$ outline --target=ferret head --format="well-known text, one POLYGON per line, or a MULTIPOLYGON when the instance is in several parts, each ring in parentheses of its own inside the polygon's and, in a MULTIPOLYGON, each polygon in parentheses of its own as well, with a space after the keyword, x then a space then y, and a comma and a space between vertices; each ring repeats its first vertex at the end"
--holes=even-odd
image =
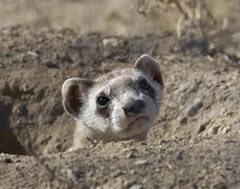
POLYGON ((149 129, 154 123, 159 113, 163 87, 163 83, 159 65, 156 61, 148 55, 142 55, 135 63, 134 68, 117 70, 104 75, 94 80, 91 80, 79 78, 72 78, 65 81, 62 87, 63 103, 66 112, 73 116, 84 126, 90 129, 101 137, 103 141, 111 138, 114 140, 119 140, 132 139, 139 135, 146 134, 149 129))

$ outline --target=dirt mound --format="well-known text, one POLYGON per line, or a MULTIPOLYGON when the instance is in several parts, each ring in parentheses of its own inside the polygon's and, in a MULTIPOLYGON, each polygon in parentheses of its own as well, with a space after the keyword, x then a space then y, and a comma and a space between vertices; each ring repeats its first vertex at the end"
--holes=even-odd
POLYGON ((236 138, 232 139, 229 137, 221 141, 209 138, 172 140, 167 141, 163 140, 152 144, 128 142, 109 144, 102 146, 101 144, 89 149, 78 150, 74 152, 55 154, 48 156, 40 157, 36 160, 35 158, 27 156, 17 156, 0 154, 0 174, 1 172, 0 180, 2 188, 95 188, 192 188, 213 188, 217 189, 228 188, 240 188, 239 176, 240 172, 239 161, 239 142, 236 138))
POLYGON ((86 149, 36 157, 0 154, 0 182, 3 188, 19 187, 23 188, 37 187, 41 188, 50 187, 66 187, 76 183, 79 188, 97 187, 104 188, 200 188, 208 187, 217 188, 239 187, 238 175, 240 171, 238 159, 240 153, 238 149, 239 143, 240 107, 239 64, 239 59, 231 57, 223 52, 218 52, 211 56, 207 56, 191 54, 186 55, 180 51, 176 51, 176 36, 167 32, 157 35, 153 34, 142 37, 125 37, 105 36, 99 33, 91 33, 81 36, 70 29, 56 30, 50 29, 33 33, 29 28, 22 26, 7 27, 0 30, 0 134, 0 151, 7 153, 26 154, 29 146, 33 149, 35 154, 61 152, 70 147, 74 123, 72 118, 64 113, 62 105, 60 92, 63 81, 70 77, 86 77, 91 78, 117 68, 132 66, 137 57, 145 53, 152 55, 159 61, 166 87, 160 115, 157 123, 152 129, 146 142, 138 143, 132 141, 106 144, 99 143, 86 149))
POLYGON ((36 33, 32 32, 27 28, 20 26, 9 28, 1 29, 1 63, 2 67, 1 82, 1 101, 3 105, 2 115, 4 119, 1 127, 6 128, 10 128, 14 133, 21 144, 25 146, 31 145, 38 154, 44 151, 54 152, 66 150, 70 145, 71 139, 71 133, 74 127, 72 118, 64 114, 60 92, 61 86, 65 79, 76 76, 81 77, 93 77, 97 75, 111 70, 117 67, 132 65, 135 59, 145 52, 152 54, 157 54, 161 50, 165 54, 168 48, 163 48, 158 42, 160 38, 165 38, 170 34, 165 34, 162 36, 150 35, 146 38, 134 37, 135 38, 110 37, 110 38, 102 36, 98 33, 91 33, 85 36, 81 37, 69 29, 61 30, 50 30, 43 32, 36 33), (7 97, 9 103, 4 102, 7 97), (116 44, 112 44, 114 40, 116 44))

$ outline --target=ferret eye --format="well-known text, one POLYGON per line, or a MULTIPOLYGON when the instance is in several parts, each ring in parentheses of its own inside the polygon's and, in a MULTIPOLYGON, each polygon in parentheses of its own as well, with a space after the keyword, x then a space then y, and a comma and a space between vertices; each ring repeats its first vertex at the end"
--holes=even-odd
POLYGON ((150 86, 146 80, 147 79, 142 79, 139 84, 141 89, 146 90, 147 90, 151 87, 150 86))
POLYGON ((109 98, 103 96, 99 96, 101 97, 98 97, 97 102, 100 106, 104 106, 107 105, 110 100, 109 98))

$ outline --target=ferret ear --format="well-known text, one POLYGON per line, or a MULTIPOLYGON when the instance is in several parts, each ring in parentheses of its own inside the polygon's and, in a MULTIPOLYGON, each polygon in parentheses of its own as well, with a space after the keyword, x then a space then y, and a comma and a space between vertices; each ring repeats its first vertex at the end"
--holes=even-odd
POLYGON ((153 80, 157 82, 163 87, 164 85, 162 78, 162 75, 160 69, 159 63, 154 59, 150 56, 146 54, 145 54, 136 60, 134 67, 135 65, 135 68, 147 74, 150 74, 152 76, 153 80))
POLYGON ((92 87, 94 83, 94 81, 92 80, 83 79, 79 78, 70 78, 65 81, 62 86, 62 90, 63 104, 65 111, 75 117, 77 117, 82 106, 84 102, 83 101, 83 96, 86 95, 87 95, 88 89, 92 87))

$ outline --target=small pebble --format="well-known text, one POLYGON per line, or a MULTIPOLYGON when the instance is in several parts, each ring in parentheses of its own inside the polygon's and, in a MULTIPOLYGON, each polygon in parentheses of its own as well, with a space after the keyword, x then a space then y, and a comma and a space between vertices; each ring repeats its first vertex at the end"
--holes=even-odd
POLYGON ((228 126, 227 126, 223 128, 221 132, 224 134, 228 133, 230 131, 230 127, 228 126))
POLYGON ((137 157, 134 155, 134 152, 131 152, 127 154, 127 158, 129 159, 137 157))
POLYGON ((197 114, 199 110, 203 107, 203 102, 199 99, 197 99, 189 109, 187 112, 187 115, 191 117, 192 117, 197 114))
POLYGON ((220 127, 221 126, 216 126, 214 127, 213 127, 208 130, 208 134, 211 135, 216 135, 217 134, 220 127))
POLYGON ((108 39, 103 39, 103 45, 105 46, 110 45, 114 47, 116 47, 118 44, 118 39, 114 38, 106 38, 108 39))
POLYGON ((129 188, 132 189, 141 189, 144 188, 140 185, 133 185, 129 188))
POLYGON ((135 165, 146 165, 148 163, 147 160, 139 160, 135 162, 135 165))

